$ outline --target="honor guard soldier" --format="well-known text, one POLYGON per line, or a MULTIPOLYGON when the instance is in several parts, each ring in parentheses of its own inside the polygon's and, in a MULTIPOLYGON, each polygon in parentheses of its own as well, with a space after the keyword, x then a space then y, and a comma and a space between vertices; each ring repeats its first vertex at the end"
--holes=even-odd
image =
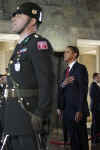
POLYGON ((12 31, 19 34, 20 38, 12 55, 9 62, 8 73, 8 84, 5 90, 5 95, 7 102, 5 111, 4 126, 4 134, 6 138, 5 140, 8 138, 10 142, 8 145, 8 150, 10 148, 13 150, 37 150, 36 144, 34 138, 34 132, 38 131, 41 127, 42 122, 50 118, 52 107, 52 95, 54 79, 54 75, 52 58, 53 50, 51 45, 49 41, 43 37, 37 34, 37 30, 42 22, 42 10, 39 5, 31 2, 26 2, 28 3, 24 3, 13 13, 11 21, 12 21, 12 31), (10 84, 12 81, 13 87, 10 84))

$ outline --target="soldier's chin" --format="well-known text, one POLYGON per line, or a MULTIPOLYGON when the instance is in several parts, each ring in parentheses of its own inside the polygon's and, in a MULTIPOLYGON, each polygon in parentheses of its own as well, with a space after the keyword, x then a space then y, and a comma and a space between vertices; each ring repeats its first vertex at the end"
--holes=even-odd
POLYGON ((21 32, 21 31, 14 29, 12 29, 12 32, 18 34, 22 33, 21 32))
POLYGON ((14 33, 18 33, 17 32, 15 28, 12 28, 12 32, 14 33))

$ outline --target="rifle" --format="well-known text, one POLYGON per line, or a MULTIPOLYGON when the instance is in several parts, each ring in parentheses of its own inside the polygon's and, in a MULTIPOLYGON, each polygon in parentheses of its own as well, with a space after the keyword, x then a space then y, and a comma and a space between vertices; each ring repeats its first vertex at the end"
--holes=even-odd
POLYGON ((41 129, 36 133, 35 131, 35 136, 38 149, 39 150, 47 150, 48 149, 47 145, 47 141, 49 132, 49 119, 47 123, 47 121, 45 122, 43 122, 41 129))
POLYGON ((3 137, 2 136, 2 141, 1 139, 2 145, 0 150, 4 150, 5 147, 7 143, 8 139, 8 137, 11 135, 7 134, 3 137))

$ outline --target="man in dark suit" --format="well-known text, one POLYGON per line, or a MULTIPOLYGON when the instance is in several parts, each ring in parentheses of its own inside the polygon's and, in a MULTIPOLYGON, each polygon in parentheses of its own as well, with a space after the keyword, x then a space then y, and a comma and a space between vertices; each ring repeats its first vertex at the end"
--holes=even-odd
POLYGON ((97 136, 96 138, 96 134, 100 133, 100 84, 99 86, 100 80, 100 73, 93 73, 93 81, 90 86, 90 94, 89 92, 90 96, 90 101, 91 99, 90 103, 91 101, 90 105, 90 109, 92 113, 92 120, 91 131, 91 135, 93 139, 92 138, 92 143, 96 143, 100 142, 100 140, 97 136))
POLYGON ((69 133, 70 133, 71 143, 71 149, 74 150, 88 150, 88 138, 86 125, 87 117, 89 114, 88 106, 87 102, 88 84, 88 73, 86 67, 83 65, 78 63, 77 60, 77 59, 79 55, 79 51, 77 47, 72 46, 68 46, 65 50, 64 55, 64 60, 67 64, 67 68, 65 74, 65 76, 61 84, 60 85, 60 93, 58 103, 58 107, 57 111, 60 115, 61 111, 63 111, 63 117, 64 127, 67 128, 69 133))

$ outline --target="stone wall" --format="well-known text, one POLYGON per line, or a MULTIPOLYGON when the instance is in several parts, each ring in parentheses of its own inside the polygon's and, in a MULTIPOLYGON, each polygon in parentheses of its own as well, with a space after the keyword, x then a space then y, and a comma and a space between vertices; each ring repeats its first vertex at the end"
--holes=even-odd
MULTIPOLYGON (((44 15, 43 19, 43 23, 40 28, 39 33, 45 36, 51 41, 55 51, 62 51, 66 45, 71 44, 75 44, 77 39, 77 38, 88 39, 94 39, 99 40, 100 38, 100 32, 99 28, 100 22, 99 4, 100 4, 99 0, 97 0, 95 3, 94 0, 68 0, 31 0, 32 2, 36 2, 40 4, 43 8, 44 15)), ((9 0, 11 1, 5 0, 4 2, 1 0, 0 0, 1 4, 1 8, 0 12, 2 12, 0 15, 1 15, 0 26, 0 32, 5 33, 11 33, 9 20, 12 13, 18 5, 24 2, 28 2, 28 0, 9 0), (8 12, 8 21, 6 18, 8 12)))

